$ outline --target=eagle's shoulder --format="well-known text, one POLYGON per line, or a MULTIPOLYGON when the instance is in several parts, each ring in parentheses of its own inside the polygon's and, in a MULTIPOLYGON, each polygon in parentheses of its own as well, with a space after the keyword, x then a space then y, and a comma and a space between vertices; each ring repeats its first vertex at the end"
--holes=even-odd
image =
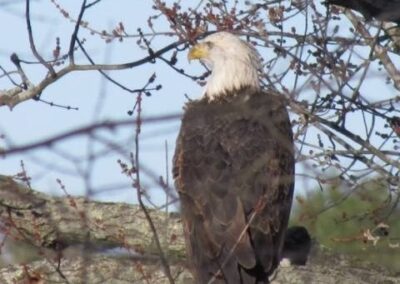
MULTIPOLYGON (((267 148, 272 149, 286 148, 289 157, 293 154, 292 143, 292 130, 284 99, 275 93, 266 91, 253 91, 245 89, 237 91, 233 94, 228 94, 222 98, 210 102, 206 99, 191 101, 186 104, 176 148, 174 176, 178 175, 176 167, 180 166, 178 156, 186 155, 185 160, 196 162, 206 158, 201 155, 212 155, 209 160, 215 161, 215 165, 220 164, 220 160, 227 160, 221 155, 229 155, 229 159, 234 159, 234 156, 241 159, 235 159, 234 163, 241 163, 245 164, 247 160, 255 159, 263 151, 267 148)), ((209 167, 214 166, 210 163, 209 167)))
POLYGON ((217 112, 222 114, 235 112, 244 107, 255 109, 259 109, 265 113, 266 115, 269 110, 274 111, 282 111, 286 112, 285 106, 286 102, 282 94, 280 94, 274 91, 266 90, 256 90, 249 88, 240 88, 242 89, 232 91, 218 97, 210 101, 206 96, 198 100, 192 100, 186 103, 183 109, 184 111, 184 118, 203 114, 209 114, 213 112, 217 112))

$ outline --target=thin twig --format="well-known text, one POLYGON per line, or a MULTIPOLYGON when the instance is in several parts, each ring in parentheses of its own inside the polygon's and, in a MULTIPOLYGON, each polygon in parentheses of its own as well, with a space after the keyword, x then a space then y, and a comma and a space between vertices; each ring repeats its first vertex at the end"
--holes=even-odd
POLYGON ((53 67, 53 66, 46 62, 43 58, 38 52, 35 45, 33 35, 30 18, 30 0, 26 0, 26 11, 25 15, 28 33, 29 37, 29 41, 32 52, 38 61, 48 69, 50 73, 53 78, 57 75, 53 67))
POLYGON ((136 181, 135 183, 137 192, 137 196, 139 205, 144 213, 153 235, 158 251, 160 257, 161 263, 164 269, 164 272, 168 279, 170 284, 174 284, 175 282, 171 274, 170 268, 163 251, 158 235, 157 230, 147 209, 142 199, 142 191, 140 179, 140 168, 139 149, 140 151, 139 144, 140 140, 139 138, 141 130, 141 102, 142 98, 140 93, 137 99, 138 102, 137 107, 136 129, 135 138, 135 155, 136 177, 136 181))
POLYGON ((70 64, 74 65, 75 64, 74 57, 75 42, 77 41, 77 37, 82 19, 84 13, 86 8, 86 0, 83 0, 78 18, 75 24, 74 31, 72 35, 71 35, 69 51, 68 50, 68 55, 70 62, 70 64))

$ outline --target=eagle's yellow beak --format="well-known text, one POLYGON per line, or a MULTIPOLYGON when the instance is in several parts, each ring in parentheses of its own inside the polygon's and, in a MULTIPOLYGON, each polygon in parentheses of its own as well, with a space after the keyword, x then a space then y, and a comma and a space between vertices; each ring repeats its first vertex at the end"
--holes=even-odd
POLYGON ((190 61, 196 59, 201 59, 207 57, 208 53, 208 49, 207 45, 203 43, 198 43, 200 44, 197 44, 190 49, 188 55, 188 60, 190 61))

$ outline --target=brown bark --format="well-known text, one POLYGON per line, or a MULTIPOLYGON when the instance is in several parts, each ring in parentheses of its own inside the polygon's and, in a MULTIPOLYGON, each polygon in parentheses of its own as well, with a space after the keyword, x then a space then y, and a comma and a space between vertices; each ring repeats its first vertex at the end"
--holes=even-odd
MULTIPOLYGON (((0 176, 0 217, 3 224, 11 230, 10 235, 18 239, 24 239, 39 247, 51 248, 62 247, 85 243, 95 247, 121 247, 138 252, 145 252, 149 254, 156 253, 152 235, 145 217, 139 206, 122 203, 110 203, 90 201, 82 197, 52 197, 30 189, 14 181, 10 177, 0 176)), ((164 243, 170 255, 183 258, 183 251, 184 243, 181 224, 178 214, 169 214, 159 211, 149 210, 153 221, 157 226, 161 241, 164 243)))

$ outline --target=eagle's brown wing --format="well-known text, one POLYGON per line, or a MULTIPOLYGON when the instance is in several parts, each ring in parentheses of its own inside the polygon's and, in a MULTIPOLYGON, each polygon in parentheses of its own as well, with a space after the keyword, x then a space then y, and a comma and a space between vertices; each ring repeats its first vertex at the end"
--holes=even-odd
POLYGON ((271 94, 261 93, 247 94, 243 91, 234 97, 225 101, 214 102, 198 101, 187 104, 183 119, 174 159, 174 179, 181 199, 182 215, 187 246, 188 257, 191 262, 197 283, 206 284, 214 275, 216 281, 211 283, 268 283, 267 277, 277 266, 283 238, 288 222, 293 191, 294 161, 292 132, 288 115, 286 109, 277 97, 271 94))

